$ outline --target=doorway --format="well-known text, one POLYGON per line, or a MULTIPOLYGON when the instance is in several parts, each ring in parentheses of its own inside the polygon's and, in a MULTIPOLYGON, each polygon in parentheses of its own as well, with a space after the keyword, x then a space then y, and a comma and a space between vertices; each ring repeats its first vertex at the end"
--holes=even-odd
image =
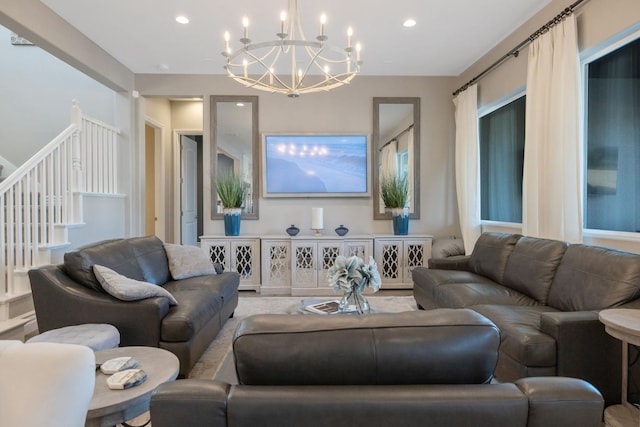
POLYGON ((203 177, 203 135, 192 133, 187 134, 178 132, 180 158, 179 162, 180 168, 180 186, 179 190, 180 194, 180 244, 198 246, 200 237, 203 233, 203 193, 202 189, 203 177))
POLYGON ((144 133, 145 139, 145 196, 144 205, 145 209, 144 224, 144 231, 145 235, 154 235, 164 241, 166 237, 163 207, 165 200, 162 181, 164 174, 163 170, 162 136, 163 130, 160 124, 148 119, 145 122, 144 133))

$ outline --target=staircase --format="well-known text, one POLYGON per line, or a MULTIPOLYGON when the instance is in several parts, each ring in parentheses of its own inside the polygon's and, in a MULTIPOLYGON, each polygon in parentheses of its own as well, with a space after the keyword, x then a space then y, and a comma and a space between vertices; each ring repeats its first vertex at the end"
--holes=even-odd
POLYGON ((71 246, 69 239, 69 229, 84 225, 83 210, 83 198, 90 193, 117 197, 117 141, 119 130, 92 118, 83 115, 75 99, 71 111, 71 124, 34 156, 0 183, 0 223, 5 225, 0 230, 0 338, 22 339, 24 334, 36 330, 35 316, 27 272, 33 267, 57 262, 54 255, 71 246))

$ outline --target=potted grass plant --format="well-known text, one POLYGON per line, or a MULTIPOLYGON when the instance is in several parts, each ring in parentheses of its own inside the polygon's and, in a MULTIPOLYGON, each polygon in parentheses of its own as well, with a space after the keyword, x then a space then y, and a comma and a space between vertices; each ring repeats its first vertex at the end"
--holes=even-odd
POLYGON ((243 204, 247 194, 247 185, 237 176, 231 172, 227 172, 219 177, 216 181, 216 192, 223 206, 223 210, 225 227, 225 235, 230 236, 235 236, 239 235, 241 213, 243 204))
POLYGON ((406 176, 389 175, 383 177, 381 181, 381 196, 386 208, 391 212, 393 223, 393 230, 395 235, 408 235, 409 210, 407 206, 408 202, 408 180, 406 176))

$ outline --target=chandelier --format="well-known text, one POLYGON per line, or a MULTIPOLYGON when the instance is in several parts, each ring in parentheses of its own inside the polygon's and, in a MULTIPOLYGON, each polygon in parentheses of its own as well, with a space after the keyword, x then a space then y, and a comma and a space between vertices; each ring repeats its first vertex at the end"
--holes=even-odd
POLYGON ((327 43, 328 37, 325 33, 326 15, 320 17, 320 33, 314 40, 306 40, 300 23, 297 0, 288 0, 288 11, 281 12, 280 32, 276 33, 277 39, 253 43, 248 34, 249 21, 247 17, 243 17, 243 35, 239 40, 242 46, 235 50, 230 49, 230 33, 224 32, 225 50, 221 53, 226 59, 226 68, 228 76, 247 87, 275 93, 282 93, 294 98, 301 94, 329 90, 349 83, 360 70, 361 61, 360 56, 361 44, 352 45, 353 30, 348 28, 345 48, 338 48, 327 43))

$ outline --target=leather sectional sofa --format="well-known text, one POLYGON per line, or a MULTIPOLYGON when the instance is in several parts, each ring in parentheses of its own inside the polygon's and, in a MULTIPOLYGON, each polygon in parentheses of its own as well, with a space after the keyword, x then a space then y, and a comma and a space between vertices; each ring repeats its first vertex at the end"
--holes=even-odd
POLYGON ((150 403, 151 421, 154 427, 172 427, 178 425, 221 427, 231 425, 239 427, 340 426, 394 427, 428 425, 434 427, 474 426, 479 427, 601 427, 603 399, 595 388, 583 380, 555 377, 522 379, 512 383, 492 383, 493 372, 498 359, 500 333, 493 323, 471 310, 440 310, 359 316, 327 316, 257 315, 243 320, 234 334, 233 348, 239 384, 230 384, 218 381, 189 379, 166 383, 155 390, 150 403))
POLYGON ((30 270, 29 274, 39 331, 43 332, 60 327, 88 323, 105 323, 113 325, 120 331, 120 346, 130 346, 134 345, 160 347, 174 353, 180 361, 180 376, 185 377, 235 310, 238 302, 239 274, 232 272, 204 275, 177 280, 172 278, 164 245, 157 237, 149 236, 105 241, 65 254, 64 264, 56 266, 51 265, 30 270), (103 290, 92 270, 94 264, 103 265, 129 278, 161 286, 172 294, 179 304, 171 306, 167 298, 155 297, 132 301, 123 301, 112 296, 103 290))
POLYGON ((449 259, 431 259, 428 268, 416 268, 413 272, 414 296, 418 306, 424 309, 447 308, 469 308, 486 317, 496 324, 501 334, 500 352, 495 374, 498 381, 510 381, 529 376, 567 376, 585 379, 600 390, 608 404, 620 402, 621 364, 621 342, 608 335, 597 317, 600 310, 613 307, 640 308, 640 255, 605 248, 523 236, 515 234, 484 233, 477 242, 471 255, 449 259))

